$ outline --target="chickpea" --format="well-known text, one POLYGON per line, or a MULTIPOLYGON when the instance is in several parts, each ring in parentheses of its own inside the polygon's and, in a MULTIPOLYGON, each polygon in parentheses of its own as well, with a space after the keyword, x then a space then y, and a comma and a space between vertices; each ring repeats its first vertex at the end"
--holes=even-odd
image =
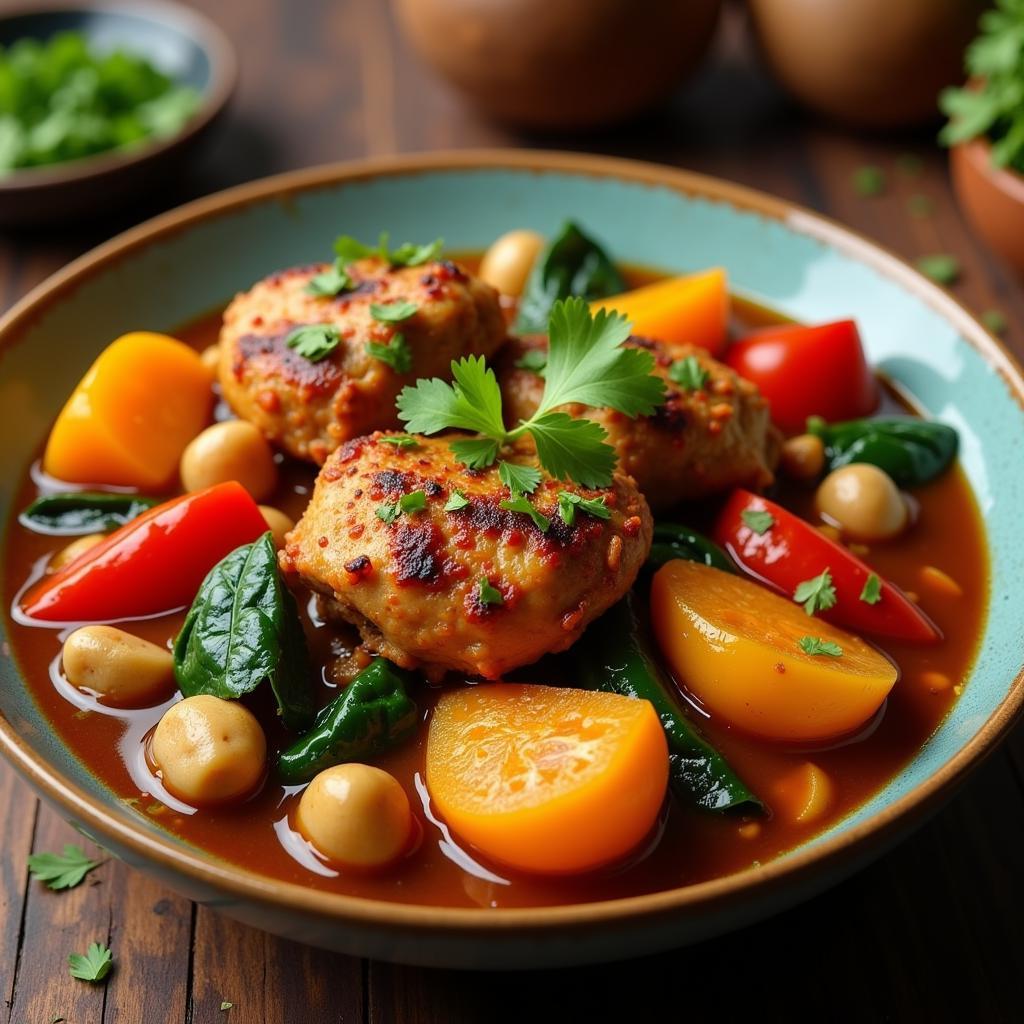
POLYGON ((521 294, 537 257, 546 244, 544 237, 531 230, 520 229, 511 231, 498 238, 487 250, 480 264, 479 277, 505 295, 517 297, 521 294))
POLYGON ((186 491, 197 491, 226 481, 237 480, 258 501, 264 499, 274 490, 277 480, 277 470, 271 447, 257 427, 245 420, 229 420, 206 428, 189 443, 181 457, 180 476, 186 491))
POLYGON ((783 444, 781 452, 781 467, 787 476, 798 481, 809 481, 816 480, 824 470, 825 458, 824 445, 820 438, 811 434, 804 434, 787 439, 783 444))
POLYGON ((213 344, 204 349, 199 355, 204 367, 208 370, 212 379, 217 379, 221 357, 221 350, 219 344, 213 344))
POLYGON ((52 556, 46 569, 52 573, 64 568, 83 554, 105 539, 106 535, 101 533, 80 536, 52 556))
POLYGON ((269 529, 272 533, 275 546, 279 549, 283 547, 285 542, 285 535, 294 528, 294 521, 287 515, 275 507, 260 504, 259 509, 269 529))
POLYGON ((152 736, 151 755, 168 790, 180 798, 198 806, 222 803, 242 799, 254 791, 264 774, 266 761, 266 738, 256 718, 240 703, 206 695, 196 695, 174 704, 161 718, 152 736))
POLYGON ((169 651, 155 644, 114 627, 102 625, 80 627, 70 634, 64 644, 62 654, 64 673, 73 686, 97 692, 104 703, 116 707, 140 707, 156 705, 174 690, 173 660, 169 651))
POLYGON ((407 847, 412 826, 412 817, 407 795, 395 778, 383 770, 365 764, 347 763, 324 770, 314 778, 302 795, 297 814, 297 828, 323 856, 338 864, 366 868, 383 866, 397 859, 407 847))
POLYGON ((827 521, 839 527, 846 536, 865 541, 879 541, 893 538, 905 529, 909 516, 907 503, 891 478, 879 468, 866 463, 855 463, 836 469, 827 476, 817 490, 816 503, 819 514, 827 521))

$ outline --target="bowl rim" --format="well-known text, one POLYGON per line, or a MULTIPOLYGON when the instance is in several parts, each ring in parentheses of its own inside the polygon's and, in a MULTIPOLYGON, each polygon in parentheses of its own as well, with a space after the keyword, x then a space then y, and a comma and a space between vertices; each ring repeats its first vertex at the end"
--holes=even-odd
MULTIPOLYGON (((870 817, 837 835, 760 865, 716 879, 654 893, 602 901, 540 907, 488 909, 405 904, 328 892, 261 875, 117 817, 29 747, 0 714, 0 751, 46 797, 89 829, 168 871, 237 898, 327 921, 482 936, 496 932, 646 921, 738 905, 753 889, 760 893, 804 883, 830 865, 854 864, 864 859, 869 844, 882 845, 934 809, 993 750, 1024 710, 1024 665, 1003 699, 977 732, 939 771, 870 817)), ((257 203, 286 202, 296 193, 361 181, 442 172, 501 171, 563 174, 612 179, 668 189, 758 214, 850 255, 897 282, 946 318, 997 372, 1015 400, 1024 408, 1024 372, 1014 356, 958 302, 895 254, 834 221, 798 205, 722 179, 647 162, 553 151, 482 149, 406 155, 330 164, 276 175, 195 200, 126 231, 80 257, 30 291, 0 318, 0 350, 8 346, 53 302, 141 248, 173 236, 197 224, 233 214, 257 203)))
POLYGON ((173 135, 157 140, 148 140, 136 147, 123 147, 67 161, 16 170, 0 178, 0 195, 14 196, 32 190, 63 186, 99 178, 113 171, 157 159, 186 139, 201 133, 225 108, 237 85, 239 70, 235 50, 225 32, 201 11, 170 0, 16 0, 15 5, 0 11, 0 24, 17 18, 34 15, 92 12, 129 15, 164 27, 177 27, 207 54, 210 64, 211 78, 192 117, 173 135))

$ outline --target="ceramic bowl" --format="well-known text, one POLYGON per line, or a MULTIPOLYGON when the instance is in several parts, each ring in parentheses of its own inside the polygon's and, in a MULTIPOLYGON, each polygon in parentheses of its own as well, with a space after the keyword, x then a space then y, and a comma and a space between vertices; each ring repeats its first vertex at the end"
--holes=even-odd
POLYGON ((101 50, 120 48, 143 56, 179 84, 192 86, 201 96, 199 109, 177 135, 128 149, 107 152, 72 161, 16 171, 0 178, 0 224, 7 226, 36 225, 93 217, 116 204, 120 205, 167 179, 205 138, 226 107, 237 81, 237 64, 231 44, 219 28, 198 12, 167 0, 77 0, 19 0, 0 12, 0 47, 25 37, 44 39, 62 31, 79 31, 101 50))
POLYGON ((999 344, 948 295, 896 258, 845 229, 788 203, 716 180, 657 166, 582 156, 507 151, 429 155, 303 171, 252 184, 190 204, 124 234, 65 268, 25 298, 0 321, 0 514, 9 522, 13 487, 68 392, 97 353, 117 334, 134 329, 166 330, 207 312, 274 269, 318 258, 337 232, 370 238, 384 228, 401 238, 445 237, 451 250, 477 250, 513 226, 551 232, 567 215, 593 227, 621 259, 677 272, 724 265, 735 290, 806 321, 857 317, 872 361, 913 393, 926 411, 956 425, 962 436, 962 460, 987 522, 992 554, 992 599, 981 650, 962 696, 945 722, 902 772, 845 820, 775 861, 711 882, 634 898, 540 909, 453 909, 405 906, 318 892, 266 878, 192 847, 125 805, 67 752, 29 696, 16 663, 0 658, 0 748, 34 786, 85 834, 171 887, 248 922, 302 941, 375 958, 458 967, 552 966, 636 955, 705 938, 767 915, 822 890, 866 862, 923 820, 1006 733, 1024 702, 1020 624, 1024 616, 1024 550, 1018 512, 1024 505, 1024 466, 1009 439, 1024 436, 1024 383, 1020 370, 999 344))

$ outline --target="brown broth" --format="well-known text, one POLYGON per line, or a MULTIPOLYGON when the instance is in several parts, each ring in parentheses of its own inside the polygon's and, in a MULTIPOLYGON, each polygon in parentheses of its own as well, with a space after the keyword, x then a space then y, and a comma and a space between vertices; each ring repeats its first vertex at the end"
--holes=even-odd
MULTIPOLYGON (((423 772, 426 728, 405 747, 374 759, 403 783, 422 827, 422 841, 408 859, 386 875, 317 873, 293 858, 274 831, 294 812, 298 797, 271 779, 257 796, 239 807, 185 814, 144 766, 143 741, 164 708, 118 713, 116 717, 61 679, 58 667, 62 632, 7 621, 13 650, 37 703, 70 749, 138 814, 151 816, 165 828, 210 853, 273 877, 320 889, 407 903, 459 906, 532 906, 605 899, 657 891, 721 876, 788 851, 849 814, 901 770, 946 716, 972 664, 987 605, 989 563, 978 508, 959 467, 915 493, 921 512, 918 524, 897 542, 873 546, 865 557, 879 573, 920 596, 921 605, 946 634, 942 644, 929 649, 888 641, 882 645, 903 673, 881 714, 854 740, 831 748, 798 751, 753 740, 716 721, 702 721, 703 728, 752 788, 769 802, 777 782, 808 759, 826 772, 835 788, 827 816, 803 827, 772 815, 741 817, 697 812, 669 799, 658 835, 646 851, 627 864, 585 877, 550 879, 518 875, 470 853, 480 869, 463 870, 436 825, 426 819, 416 781, 423 772), (955 579, 964 593, 954 598, 937 595, 922 582, 921 568, 934 564, 955 579), (933 694, 921 677, 931 669, 948 676, 952 687, 933 694)), ((5 598, 10 609, 19 589, 45 559, 69 540, 32 533, 13 521, 7 536, 5 598)), ((286 463, 280 489, 272 503, 295 516, 301 513, 314 475, 310 467, 286 463)), ((303 609, 315 662, 321 665, 354 649, 357 638, 317 624, 303 609)), ((130 624, 132 631, 161 644, 170 644, 184 617, 179 613, 130 624)), ((217 340, 219 312, 184 328, 178 335, 199 349, 217 340)), ((784 485, 772 497, 809 518, 812 491, 784 485)), ((267 727, 272 751, 289 742, 269 707, 257 699, 251 705, 267 727)), ((739 322, 747 327, 783 319, 748 303, 735 303, 739 322)), ((439 690, 423 684, 415 696, 426 723, 439 690)), ((40 492, 30 473, 26 473, 14 507, 23 508, 40 492)), ((325 704, 337 691, 325 671, 318 699, 325 704)), ((310 864, 319 865, 304 843, 292 844, 310 864)), ((695 526, 712 510, 693 509, 695 526)), ((654 276, 636 272, 634 281, 654 276)))

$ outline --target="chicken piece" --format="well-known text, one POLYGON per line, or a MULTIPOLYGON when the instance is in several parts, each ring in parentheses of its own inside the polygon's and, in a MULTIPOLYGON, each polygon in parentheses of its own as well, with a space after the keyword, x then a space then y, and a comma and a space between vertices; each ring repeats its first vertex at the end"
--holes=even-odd
MULTIPOLYGON (((323 596, 324 613, 356 624, 366 647, 405 667, 418 667, 434 679, 450 671, 492 678, 574 644, 586 626, 628 591, 650 549, 653 523, 646 503, 628 477, 617 473, 610 488, 594 491, 546 478, 531 496, 534 507, 551 521, 544 533, 526 513, 502 509, 499 504, 510 497, 496 466, 473 472, 454 459, 447 439, 419 439, 415 446, 395 448, 380 433, 347 442, 330 457, 319 475, 311 501, 281 553, 281 566, 323 596), (556 508, 561 490, 606 502, 611 517, 603 520, 577 508, 572 526, 566 525, 556 508), (425 506, 419 511, 400 512, 398 499, 421 491, 425 506), (458 492, 468 503, 448 512, 446 507, 458 492)), ((529 453, 508 455, 512 461, 527 462, 529 453)))
POLYGON ((219 375, 224 397, 238 415, 256 424, 270 440, 295 456, 321 463, 340 443, 373 430, 397 427, 395 400, 402 387, 421 377, 439 376, 449 380, 451 360, 470 355, 490 355, 507 337, 497 291, 445 259, 410 268, 394 268, 378 258, 360 260, 347 268, 355 287, 335 297, 315 296, 305 291, 310 280, 328 265, 293 268, 269 276, 233 300, 222 317, 219 375), (329 324, 339 328, 340 343, 327 357, 314 362, 286 346, 288 336, 298 325, 329 324), (411 354, 411 366, 401 373, 367 351, 368 342, 387 344, 400 333, 411 354), (391 304, 402 299, 418 307, 411 317, 397 324, 377 322, 370 313, 371 304, 391 304))
MULTIPOLYGON (((651 416, 632 418, 614 410, 569 406, 567 412, 597 421, 607 432, 608 442, 618 451, 618 470, 632 475, 653 510, 662 511, 684 501, 699 499, 738 486, 759 489, 772 483, 782 439, 770 420, 768 404, 755 386, 696 346, 673 346, 671 352, 658 341, 633 336, 624 344, 650 351, 655 359, 654 372, 668 382, 667 399, 651 416), (708 375, 703 388, 693 391, 673 381, 668 373, 674 362, 692 355, 708 375)), ((547 340, 542 335, 511 339, 498 356, 496 366, 506 419, 510 426, 530 417, 539 405, 544 385, 541 375, 521 363, 546 356, 547 340)))

